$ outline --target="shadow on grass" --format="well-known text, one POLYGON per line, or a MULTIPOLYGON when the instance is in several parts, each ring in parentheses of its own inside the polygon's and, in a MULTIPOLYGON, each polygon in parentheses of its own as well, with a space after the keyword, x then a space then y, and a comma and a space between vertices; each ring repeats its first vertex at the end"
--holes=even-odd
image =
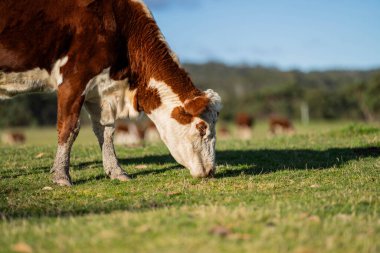
MULTIPOLYGON (((136 179, 134 178, 141 176, 145 176, 153 174, 159 174, 164 173, 171 170, 177 169, 179 168, 178 164, 177 166, 172 166, 164 168, 151 170, 142 170, 137 172, 129 173, 128 172, 128 176, 132 179, 136 179)), ((108 178, 105 173, 104 174, 96 175, 93 176, 86 179, 82 179, 76 180, 74 182, 75 185, 80 185, 85 184, 89 182, 94 181, 108 179, 108 178)))
MULTIPOLYGON (((380 147, 364 147, 362 148, 335 148, 324 150, 296 149, 292 150, 279 150, 275 149, 257 150, 232 150, 218 151, 217 156, 218 164, 225 168, 219 170, 216 174, 216 178, 236 177, 242 174, 249 175, 255 175, 275 172, 285 170, 323 169, 342 166, 348 162, 370 157, 380 157, 380 147)), ((153 195, 154 199, 133 199, 134 203, 119 201, 108 203, 103 202, 91 203, 89 206, 80 204, 79 202, 67 210, 58 204, 58 206, 28 206, 18 207, 3 206, 3 210, 0 210, 0 217, 11 220, 12 219, 34 217, 47 217, 78 216, 93 213, 107 213, 119 210, 130 211, 141 211, 161 208, 183 204, 183 200, 173 199, 169 197, 163 197, 156 199, 153 195)), ((134 164, 144 164, 148 165, 174 163, 174 159, 168 155, 159 155, 155 156, 149 156, 119 159, 122 166, 134 164)), ((147 175, 165 173, 171 170, 178 169, 179 166, 168 165, 163 168, 157 169, 144 169, 138 170, 129 174, 133 178, 147 175)), ((91 181, 105 180, 105 175, 98 175, 91 178, 75 181, 75 185, 81 185, 91 181)), ((101 161, 93 161, 74 165, 75 169, 85 169, 85 167, 94 165, 98 166, 102 166, 101 161)), ((44 173, 48 168, 38 169, 36 173, 44 173)), ((2 180, 8 177, 14 177, 14 175, 2 175, 2 180)))
POLYGON ((364 147, 362 148, 335 148, 324 150, 296 149, 292 150, 273 150, 269 149, 261 150, 234 150, 217 152, 217 160, 219 165, 227 165, 228 167, 240 165, 245 165, 244 168, 234 169, 234 168, 224 170, 216 174, 216 178, 233 177, 243 174, 250 175, 255 175, 269 173, 284 170, 326 169, 334 166, 338 167, 350 161, 368 157, 380 157, 380 147, 364 147))
MULTIPOLYGON (((229 169, 225 169, 216 173, 216 178, 240 176, 242 173, 248 175, 253 175, 269 173, 284 170, 324 169, 336 166, 338 167, 352 160, 356 160, 367 157, 380 157, 380 147, 364 147, 362 148, 335 148, 324 150, 297 149, 291 150, 277 150, 272 149, 254 150, 227 150, 217 152, 217 161, 219 165, 229 167, 229 169), (244 168, 235 169, 238 166, 243 166, 244 168)), ((175 161, 170 155, 160 155, 158 156, 151 156, 121 159, 120 160, 121 165, 140 164, 162 164, 175 161)), ((141 175, 164 173, 169 170, 179 167, 174 165, 173 167, 159 170, 144 170, 141 175)))
MULTIPOLYGON (((252 175, 264 174, 284 170, 327 169, 325 168, 338 167, 352 160, 356 160, 367 157, 380 157, 380 147, 364 147, 362 148, 335 148, 324 150, 298 149, 283 150, 277 149, 247 150, 226 150, 217 152, 217 161, 219 165, 229 167, 229 168, 217 172, 215 176, 217 178, 241 176, 241 174, 252 175), (238 166, 242 166, 245 168, 233 168, 238 166)), ((175 163, 175 160, 169 155, 155 155, 151 156, 125 158, 119 159, 120 165, 125 166, 133 164, 156 164, 175 163)), ((129 174, 132 178, 143 175, 156 174, 164 173, 170 170, 178 169, 179 165, 169 167, 162 169, 157 169, 145 170, 129 174)), ((92 162, 81 163, 76 167, 84 169, 88 166, 102 166, 102 161, 94 161, 92 162)))
POLYGON ((178 169, 179 169, 179 165, 175 166, 172 166, 164 168, 151 170, 144 170, 132 173, 128 173, 128 174, 132 179, 137 177, 140 176, 144 176, 153 174, 159 174, 164 173, 171 170, 178 169))

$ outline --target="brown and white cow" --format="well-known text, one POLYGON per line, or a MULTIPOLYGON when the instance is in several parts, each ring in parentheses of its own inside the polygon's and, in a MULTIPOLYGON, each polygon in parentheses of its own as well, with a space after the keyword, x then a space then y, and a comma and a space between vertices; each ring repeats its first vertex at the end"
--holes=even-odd
POLYGON ((84 104, 91 117, 94 131, 98 139, 103 155, 103 165, 106 173, 110 178, 124 181, 130 179, 118 164, 113 145, 114 121, 119 118, 135 116, 140 112, 145 112, 156 125, 162 139, 178 162, 188 168, 194 177, 207 177, 215 171, 215 126, 221 105, 220 98, 213 90, 202 91, 196 88, 185 71, 181 68, 175 55, 168 46, 150 12, 142 1, 136 0, 0 0, 0 98, 5 99, 21 93, 47 91, 58 91, 58 146, 55 161, 52 169, 54 182, 60 185, 72 185, 69 173, 70 152, 79 130, 79 113, 84 104))
POLYGON ((24 133, 17 131, 13 131, 11 132, 2 134, 1 136, 1 140, 3 144, 10 145, 20 145, 25 143, 26 139, 26 137, 24 133))
POLYGON ((269 129, 271 133, 271 134, 275 135, 277 134, 281 134, 285 133, 286 134, 290 134, 294 133, 294 129, 293 125, 289 119, 285 117, 272 115, 269 120, 269 129))
POLYGON ((237 132, 236 134, 238 138, 244 140, 248 140, 252 139, 252 127, 254 124, 254 118, 250 115, 246 113, 240 112, 235 117, 235 123, 237 127, 237 132))

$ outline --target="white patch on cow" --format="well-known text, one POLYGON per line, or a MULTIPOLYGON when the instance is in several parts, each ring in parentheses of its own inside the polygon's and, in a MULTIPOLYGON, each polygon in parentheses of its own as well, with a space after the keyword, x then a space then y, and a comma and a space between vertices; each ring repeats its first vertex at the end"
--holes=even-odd
POLYGON ((8 73, 0 72, 0 99, 7 99, 20 94, 32 92, 39 92, 52 89, 53 87, 49 84, 49 80, 50 82, 48 71, 38 68, 31 70, 17 73, 13 72, 8 73))
POLYGON ((162 101, 162 106, 173 109, 174 107, 181 106, 182 104, 177 94, 173 92, 173 91, 169 85, 168 85, 164 82, 155 80, 154 78, 151 78, 148 85, 149 88, 156 89, 158 92, 160 97, 162 101))
POLYGON ((223 106, 222 105, 222 101, 220 95, 216 92, 211 89, 209 89, 204 92, 207 97, 208 97, 210 101, 209 105, 208 105, 212 112, 216 113, 217 114, 220 112, 223 106))
POLYGON ((60 68, 66 64, 68 60, 67 55, 57 61, 53 66, 52 71, 49 73, 47 70, 38 68, 22 72, 11 72, 7 73, 3 72, 0 72, 0 99, 7 99, 17 95, 28 93, 37 92, 52 92, 57 90, 59 84, 63 82, 63 78, 60 72, 60 68))
POLYGON ((136 111, 133 105, 133 101, 137 90, 130 90, 128 79, 121 80, 117 81, 110 78, 110 68, 107 68, 98 75, 89 81, 85 90, 82 95, 86 96, 85 98, 86 102, 95 103, 99 103, 101 110, 101 119, 100 121, 102 125, 110 125, 114 123, 116 119, 133 118, 139 117, 140 113, 136 111))
POLYGON ((157 90, 161 100, 161 105, 150 113, 148 115, 155 124, 162 140, 168 147, 173 156, 179 163, 184 165, 184 161, 176 154, 175 148, 170 144, 175 141, 172 136, 185 135, 184 127, 182 126, 171 117, 171 114, 174 108, 182 105, 182 104, 179 98, 165 82, 155 80, 153 77, 149 82, 148 87, 157 90))
POLYGON ((68 61, 68 56, 66 56, 63 58, 58 60, 53 66, 53 68, 51 72, 51 77, 53 82, 55 82, 57 87, 61 84, 63 83, 63 77, 60 71, 61 67, 63 67, 68 61))
MULTIPOLYGON (((169 138, 167 133, 171 131, 166 130, 172 121, 176 121, 170 116, 174 108, 183 105, 178 96, 178 95, 173 92, 170 86, 169 86, 164 82, 155 80, 153 77, 149 82, 148 87, 157 90, 161 100, 161 105, 150 113, 148 115, 152 120, 155 124, 161 136, 164 141, 169 138)), ((178 123, 178 128, 176 132, 180 132, 181 125, 178 123)))

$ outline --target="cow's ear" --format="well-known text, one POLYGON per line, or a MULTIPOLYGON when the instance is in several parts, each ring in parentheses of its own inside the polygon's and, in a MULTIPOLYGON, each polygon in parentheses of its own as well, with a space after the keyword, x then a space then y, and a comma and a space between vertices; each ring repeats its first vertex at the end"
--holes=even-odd
POLYGON ((210 100, 209 99, 207 96, 199 96, 190 100, 186 100, 184 104, 184 108, 186 112, 195 117, 199 116, 206 110, 210 100))

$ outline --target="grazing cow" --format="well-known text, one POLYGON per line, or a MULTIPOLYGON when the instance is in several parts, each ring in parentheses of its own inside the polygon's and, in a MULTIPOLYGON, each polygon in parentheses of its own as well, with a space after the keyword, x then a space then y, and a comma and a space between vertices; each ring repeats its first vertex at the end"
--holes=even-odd
POLYGON ((223 124, 219 124, 219 127, 217 129, 218 139, 222 139, 224 140, 231 139, 232 137, 231 131, 229 127, 224 123, 223 124))
POLYGON ((144 143, 153 143, 159 141, 160 137, 156 127, 152 121, 147 119, 141 121, 135 122, 131 122, 119 121, 116 123, 116 127, 114 137, 114 143, 118 145, 124 145, 132 147, 141 145, 144 143))
POLYGON ((286 133, 290 134, 294 132, 294 128, 290 120, 284 117, 276 116, 271 116, 269 120, 269 124, 270 132, 273 134, 277 134, 286 133))
POLYGON ((157 129, 153 122, 149 121, 145 130, 144 135, 144 141, 149 142, 147 143, 151 143, 158 142, 160 139, 159 134, 157 129))
POLYGON ((9 145, 17 145, 24 144, 26 140, 26 139, 25 135, 21 132, 11 132, 9 133, 4 133, 2 136, 2 143, 9 145))
POLYGON ((252 138, 252 127, 254 123, 254 118, 251 116, 245 113, 238 113, 235 118, 235 122, 237 126, 237 137, 243 140, 248 140, 252 138))
POLYGON ((47 91, 58 91, 58 146, 55 160, 52 170, 54 183, 69 187, 72 183, 69 173, 70 152, 79 130, 79 114, 83 104, 90 114, 94 130, 102 150, 104 170, 110 178, 125 181, 129 178, 119 165, 114 151, 113 142, 114 125, 115 119, 135 116, 144 111, 156 125, 162 139, 177 162, 188 168, 193 177, 206 177, 213 174, 215 167, 215 126, 221 106, 219 95, 211 90, 202 91, 195 87, 188 75, 180 66, 175 54, 171 51, 146 5, 141 0, 58 0, 54 1, 42 0, 0 0, 0 88, 0 98, 9 98, 21 93, 47 91))
POLYGON ((141 145, 144 139, 144 129, 143 129, 138 125, 134 123, 117 123, 116 126, 114 137, 114 143, 118 145, 124 145, 132 147, 135 146, 141 145))
POLYGON ((254 121, 253 117, 245 113, 238 113, 235 118, 235 122, 237 126, 242 127, 247 127, 251 128, 253 126, 254 122, 254 121))

